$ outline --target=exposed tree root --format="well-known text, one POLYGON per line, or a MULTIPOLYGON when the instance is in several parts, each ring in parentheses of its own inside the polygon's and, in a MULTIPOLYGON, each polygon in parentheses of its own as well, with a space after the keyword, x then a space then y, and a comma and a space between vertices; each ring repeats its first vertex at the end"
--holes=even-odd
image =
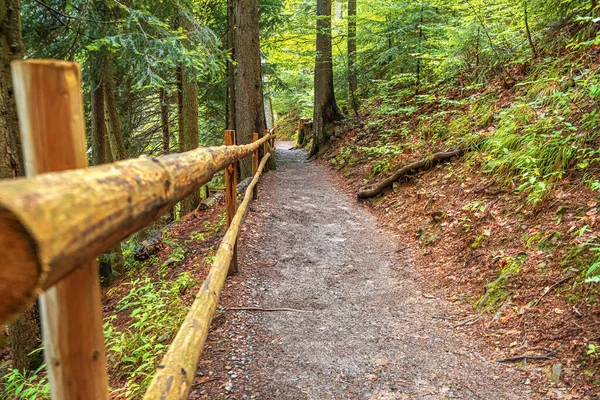
POLYGON ((400 168, 392 175, 374 187, 368 189, 364 189, 358 192, 357 197, 361 199, 374 197, 382 193, 383 191, 401 178, 408 174, 424 169, 429 169, 441 162, 447 161, 455 157, 463 155, 466 151, 463 149, 451 150, 453 151, 435 153, 430 157, 412 163, 400 168))
POLYGON ((525 360, 548 360, 552 359, 553 352, 550 352, 545 355, 521 355, 519 356, 496 360, 497 363, 512 362, 517 362, 525 360))

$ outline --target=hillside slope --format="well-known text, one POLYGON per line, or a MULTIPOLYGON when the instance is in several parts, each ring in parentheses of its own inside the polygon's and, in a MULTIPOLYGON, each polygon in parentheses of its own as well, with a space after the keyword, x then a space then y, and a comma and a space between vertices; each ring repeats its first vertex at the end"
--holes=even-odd
POLYGON ((460 316, 443 316, 451 327, 471 316, 473 320, 453 329, 470 331, 486 340, 494 358, 515 362, 530 373, 530 381, 538 384, 537 390, 551 398, 570 394, 582 399, 599 394, 600 374, 596 347, 600 342, 599 286, 596 282, 598 214, 598 136, 597 97, 600 93, 599 59, 595 48, 584 54, 542 60, 534 67, 522 66, 512 69, 510 81, 501 76, 487 85, 438 85, 422 96, 393 96, 375 99, 352 123, 352 128, 340 139, 335 139, 323 155, 354 194, 381 181, 398 168, 442 150, 465 148, 467 155, 405 177, 379 196, 365 201, 365 205, 373 209, 385 225, 401 235, 403 244, 410 249, 420 274, 431 286, 431 294, 462 304, 465 314, 460 316))

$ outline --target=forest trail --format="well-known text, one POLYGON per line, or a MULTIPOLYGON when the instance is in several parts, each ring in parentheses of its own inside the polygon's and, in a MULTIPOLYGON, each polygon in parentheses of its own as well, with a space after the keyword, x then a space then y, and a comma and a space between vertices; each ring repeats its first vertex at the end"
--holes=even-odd
POLYGON ((514 399, 532 398, 517 369, 507 369, 480 355, 472 339, 452 331, 449 324, 433 317, 453 315, 453 305, 420 291, 419 277, 412 268, 409 248, 399 248, 393 235, 378 228, 376 218, 357 205, 337 187, 325 166, 306 161, 304 151, 290 150, 292 142, 279 142, 277 151, 278 169, 266 174, 240 243, 240 271, 225 289, 222 301, 225 307, 243 306, 305 310, 265 312, 230 310, 221 312, 215 321, 204 358, 200 365, 199 381, 213 375, 212 382, 192 391, 192 398, 277 399, 514 399))

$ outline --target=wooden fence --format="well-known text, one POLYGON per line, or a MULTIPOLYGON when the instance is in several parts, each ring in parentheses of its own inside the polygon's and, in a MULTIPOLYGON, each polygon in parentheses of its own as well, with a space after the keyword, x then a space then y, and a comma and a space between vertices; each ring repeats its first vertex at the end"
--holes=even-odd
POLYGON ((8 322, 39 298, 46 362, 53 400, 108 399, 108 391, 98 271, 95 258, 172 208, 178 202, 211 180, 216 172, 226 169, 226 199, 228 229, 220 245, 206 281, 202 285, 182 325, 157 370, 144 399, 185 399, 189 394, 197 365, 224 282, 228 274, 237 271, 236 243, 240 227, 251 199, 256 197, 256 185, 274 146, 274 135, 268 131, 248 145, 235 145, 235 131, 225 131, 226 146, 201 148, 189 152, 158 157, 144 157, 88 168, 79 64, 59 61, 34 60, 13 63, 13 77, 27 174, 27 178, 0 181, 0 253, 3 257, 0 272, 0 322, 8 322), (241 158, 253 155, 254 176, 238 209, 236 194, 235 165, 241 158), (261 146, 265 149, 262 161, 258 164, 258 150, 261 146))

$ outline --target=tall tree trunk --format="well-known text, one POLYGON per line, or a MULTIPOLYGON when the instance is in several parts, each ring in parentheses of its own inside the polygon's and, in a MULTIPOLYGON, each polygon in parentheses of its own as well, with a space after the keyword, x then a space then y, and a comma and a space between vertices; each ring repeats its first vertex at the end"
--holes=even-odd
POLYGON ((161 126, 162 134, 163 154, 170 154, 170 143, 169 120, 169 113, 167 101, 167 94, 166 89, 163 87, 159 89, 159 98, 161 114, 161 126))
MULTIPOLYGON (((259 25, 258 0, 236 0, 236 26, 235 43, 237 67, 236 103, 236 131, 238 144, 244 144, 251 143, 253 139, 253 133, 258 133, 261 137, 265 128, 264 108, 262 92, 259 25)), ((241 161, 240 171, 242 179, 252 175, 252 159, 248 157, 241 161)))
POLYGON ((316 53, 314 85, 314 105, 313 128, 313 144, 310 152, 310 156, 316 155, 320 148, 330 139, 329 128, 331 123, 341 120, 343 117, 337 105, 335 98, 333 79, 332 50, 331 21, 331 0, 317 0, 317 20, 316 53))
POLYGON ((230 51, 230 59, 227 64, 227 77, 228 81, 227 85, 226 122, 226 128, 229 130, 236 130, 236 101, 235 78, 235 67, 234 63, 235 59, 235 0, 227 0, 227 46, 230 51))
POLYGON ((183 67, 180 65, 177 69, 176 73, 177 83, 177 94, 178 116, 178 150, 180 153, 186 151, 185 146, 185 138, 184 134, 185 130, 184 125, 184 119, 183 96, 183 67))
POLYGON ((128 157, 124 144, 124 140, 120 126, 120 120, 117 108, 117 101, 115 87, 115 74, 111 59, 108 59, 106 65, 105 70, 104 81, 103 79, 104 89, 105 111, 107 119, 107 129, 113 161, 118 161, 127 159, 128 157))
POLYGON ((419 32, 418 47, 418 53, 416 73, 416 84, 415 95, 417 96, 419 95, 421 80, 422 59, 423 43, 423 32, 424 12, 424 8, 423 1, 421 1, 420 14, 419 32))
MULTIPOLYGON (((105 96, 104 71, 107 58, 103 55, 99 55, 92 60, 91 87, 91 119, 92 165, 100 165, 113 160, 107 133, 106 112, 105 96)), ((100 256, 98 259, 100 278, 102 285, 106 286, 112 283, 113 278, 112 257, 109 252, 100 256)))
POLYGON ((357 7, 357 0, 348 0, 348 40, 347 44, 348 58, 348 102, 357 116, 358 114, 358 102, 356 96, 357 85, 356 62, 356 29, 357 7))
POLYGON ((0 178, 10 178, 24 175, 24 169, 22 159, 17 117, 14 101, 10 68, 10 62, 23 58, 23 47, 21 35, 20 0, 0 0, 0 68, 3 68, 0 72, 0 178))
MULTIPOLYGON (((23 47, 21 31, 20 6, 20 0, 0 0, 0 69, 0 131, 0 179, 12 178, 24 175, 24 169, 17 116, 13 92, 13 88, 10 64, 13 60, 22 59, 23 55, 23 47)), ((37 368, 43 360, 42 354, 38 352, 33 355, 29 354, 39 348, 41 338, 37 303, 21 314, 9 328, 10 339, 13 368, 21 370, 32 370, 37 368)))
MULTIPOLYGON (((182 71, 182 101, 181 120, 183 123, 183 137, 179 136, 183 141, 183 147, 184 151, 189 151, 198 147, 198 88, 196 75, 194 70, 190 68, 184 67, 182 71)), ((185 215, 195 210, 200 203, 200 196, 199 191, 196 191, 181 202, 181 214, 185 215)))
MULTIPOLYGON (((117 108, 117 103, 115 83, 115 72, 112 59, 108 58, 106 60, 105 73, 103 81, 104 93, 106 128, 109 144, 110 142, 110 160, 107 156, 107 162, 113 162, 127 159, 128 157, 124 144, 124 140, 120 125, 120 120, 117 108)), ((120 243, 110 249, 110 261, 113 271, 120 275, 124 272, 124 258, 121 245, 120 243)))
MULTIPOLYGON (((161 114, 161 124, 162 136, 163 154, 165 155, 170 154, 170 140, 169 117, 169 112, 167 95, 167 91, 165 87, 159 88, 159 98, 161 114)), ((175 220, 175 213, 173 208, 169 212, 168 222, 171 222, 175 220)))
POLYGON ((40 351, 30 354, 41 347, 41 335, 38 303, 36 302, 34 305, 19 315, 19 317, 9 326, 9 335, 11 347, 12 364, 14 369, 32 371, 38 368, 43 362, 43 353, 40 351))
MULTIPOLYGON (((92 130, 91 134, 92 152, 92 165, 99 165, 106 162, 106 129, 105 118, 104 89, 100 70, 105 63, 96 61, 92 63, 96 65, 96 71, 92 71, 91 88, 91 126, 92 130)), ((92 69, 95 67, 92 64, 92 69)))

